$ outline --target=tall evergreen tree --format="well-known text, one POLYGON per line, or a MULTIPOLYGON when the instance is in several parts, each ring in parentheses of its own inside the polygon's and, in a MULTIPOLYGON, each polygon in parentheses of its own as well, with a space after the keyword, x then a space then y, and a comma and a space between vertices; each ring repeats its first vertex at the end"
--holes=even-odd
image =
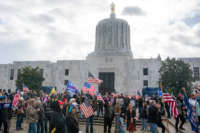
POLYGON ((188 94, 192 93, 191 92, 191 89, 193 78, 192 70, 190 69, 190 65, 185 63, 181 60, 173 58, 171 59, 168 57, 164 62, 163 60, 159 73, 160 71, 160 81, 162 82, 162 86, 168 90, 166 91, 168 91, 176 96, 177 96, 177 94, 182 92, 182 87, 185 87, 188 94))
POLYGON ((34 90, 37 91, 41 88, 42 84, 43 80, 44 82, 43 73, 39 67, 34 68, 30 67, 26 67, 22 69, 23 70, 18 71, 18 77, 16 81, 16 85, 18 89, 22 89, 24 83, 30 90, 34 90))

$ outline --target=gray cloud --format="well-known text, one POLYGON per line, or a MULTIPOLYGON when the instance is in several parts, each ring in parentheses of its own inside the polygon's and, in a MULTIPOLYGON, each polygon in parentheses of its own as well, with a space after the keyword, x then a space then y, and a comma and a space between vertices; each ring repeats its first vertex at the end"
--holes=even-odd
POLYGON ((123 15, 130 15, 130 16, 134 15, 139 16, 143 16, 147 14, 139 7, 135 6, 127 6, 129 7, 125 7, 122 12, 123 15))
POLYGON ((32 58, 34 54, 35 56, 35 52, 33 48, 31 48, 30 42, 27 40, 10 40, 2 41, 1 39, 0 44, 1 44, 0 47, 1 51, 0 53, 0 57, 1 63, 6 63, 10 62, 10 63, 14 60, 26 60, 31 59, 31 56, 32 58))
POLYGON ((194 40, 194 37, 190 36, 182 35, 178 34, 180 35, 172 36, 171 35, 170 40, 177 42, 178 42, 183 45, 188 46, 199 47, 200 49, 200 40, 194 40))
POLYGON ((49 23, 53 23, 55 21, 54 18, 49 15, 43 14, 39 14, 41 15, 35 16, 30 17, 30 20, 36 23, 45 24, 49 23))

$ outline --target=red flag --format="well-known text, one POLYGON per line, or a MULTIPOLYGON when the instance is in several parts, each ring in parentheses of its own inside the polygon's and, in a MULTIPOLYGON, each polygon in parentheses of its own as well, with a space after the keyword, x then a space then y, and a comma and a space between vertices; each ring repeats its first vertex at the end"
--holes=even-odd
POLYGON ((14 107, 15 109, 17 107, 20 97, 20 93, 16 93, 13 100, 12 104, 14 107))

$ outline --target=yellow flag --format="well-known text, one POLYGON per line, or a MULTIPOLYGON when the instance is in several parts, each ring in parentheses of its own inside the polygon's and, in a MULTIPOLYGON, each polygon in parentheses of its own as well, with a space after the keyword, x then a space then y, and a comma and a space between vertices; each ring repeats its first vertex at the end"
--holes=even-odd
POLYGON ((53 128, 53 131, 52 129, 51 133, 55 133, 56 129, 57 128, 53 128))
POLYGON ((55 88, 52 88, 52 89, 49 95, 51 96, 51 95, 55 94, 56 90, 55 92, 55 88))

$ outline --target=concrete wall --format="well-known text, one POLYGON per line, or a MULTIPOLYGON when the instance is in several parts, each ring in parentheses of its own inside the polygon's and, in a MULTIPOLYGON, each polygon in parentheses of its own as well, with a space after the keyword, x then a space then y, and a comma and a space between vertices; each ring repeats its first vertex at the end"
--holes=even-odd
MULTIPOLYGON (((143 81, 148 79, 148 87, 158 87, 159 75, 159 70, 161 66, 161 59, 132 59, 128 57, 118 56, 120 57, 114 56, 103 56, 101 57, 90 57, 86 60, 66 60, 58 61, 54 63, 47 61, 33 61, 15 62, 12 64, 4 64, 0 65, 0 88, 7 89, 11 88, 12 90, 16 89, 15 82, 17 78, 17 73, 18 69, 21 69, 26 66, 37 67, 43 69, 43 75, 45 79, 42 86, 55 86, 59 89, 65 88, 64 81, 69 80, 73 82, 80 90, 83 86, 83 84, 88 78, 88 74, 89 70, 95 77, 98 77, 99 72, 115 72, 115 87, 116 91, 125 93, 130 94, 135 94, 137 90, 143 88, 143 81), (14 79, 10 81, 10 73, 11 69, 14 69, 14 79), (148 68, 148 75, 146 76, 143 75, 143 68, 148 68), (65 74, 65 69, 69 69, 69 74, 67 77, 65 74)), ((180 58, 185 62, 190 64, 191 68, 196 67, 200 67, 200 58, 180 58)), ((97 88, 99 86, 94 86, 97 88)))

